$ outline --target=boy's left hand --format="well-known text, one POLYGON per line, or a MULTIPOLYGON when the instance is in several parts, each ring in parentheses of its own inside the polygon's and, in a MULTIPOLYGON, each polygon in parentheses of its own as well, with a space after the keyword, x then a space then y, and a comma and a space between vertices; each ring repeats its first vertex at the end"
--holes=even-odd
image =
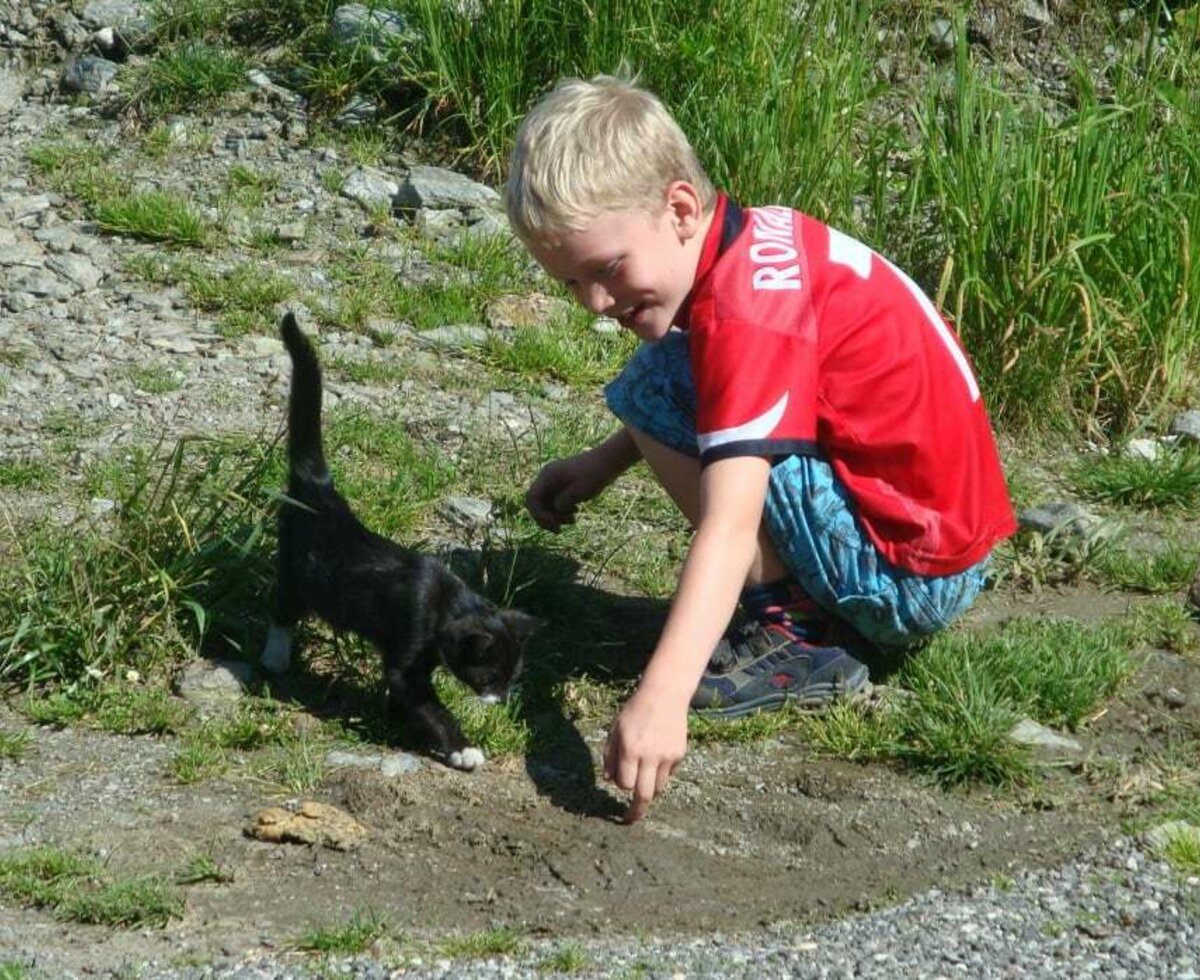
POLYGON ((604 756, 604 775, 621 789, 632 790, 633 796, 625 821, 630 825, 643 817, 654 797, 662 792, 669 778, 685 754, 687 743, 687 705, 674 706, 663 702, 639 688, 621 710, 609 735, 604 756))

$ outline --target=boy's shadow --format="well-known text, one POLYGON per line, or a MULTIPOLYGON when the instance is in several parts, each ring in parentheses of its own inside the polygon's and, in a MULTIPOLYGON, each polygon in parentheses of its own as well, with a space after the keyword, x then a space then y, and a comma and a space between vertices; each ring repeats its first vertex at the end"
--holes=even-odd
POLYGON ((498 602, 506 601, 491 584, 499 582, 514 595, 511 604, 546 621, 531 639, 520 684, 520 715, 530 729, 529 749, 525 758, 526 770, 539 792, 565 811, 617 821, 624 818, 628 803, 604 787, 596 758, 575 721, 582 714, 613 712, 620 706, 595 704, 609 700, 615 688, 623 699, 632 688, 660 632, 669 605, 666 600, 623 595, 578 581, 579 562, 546 548, 527 546, 482 554, 461 550, 451 555, 448 563, 469 585, 498 602))

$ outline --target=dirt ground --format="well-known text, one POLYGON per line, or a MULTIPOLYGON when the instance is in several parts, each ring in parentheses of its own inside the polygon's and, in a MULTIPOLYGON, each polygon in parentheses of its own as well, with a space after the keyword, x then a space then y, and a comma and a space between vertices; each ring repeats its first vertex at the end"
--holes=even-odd
MULTIPOLYGON (((19 762, 0 761, 0 847, 49 841, 103 855, 113 872, 173 872, 191 855, 207 853, 234 876, 230 883, 186 886, 186 915, 163 929, 120 930, 56 922, 49 914, 0 905, 0 949, 38 950, 39 962, 71 970, 114 970, 125 962, 217 962, 287 947, 308 929, 342 923, 356 911, 373 910, 406 935, 429 938, 507 925, 527 936, 586 936, 614 933, 696 934, 750 931, 789 920, 812 921, 892 902, 930 887, 947 889, 1057 862, 1119 830, 1122 819, 1139 815, 1156 786, 1154 763, 1175 743, 1192 744, 1200 727, 1200 663, 1163 651, 1149 651, 1140 674, 1081 737, 1085 756, 1024 793, 946 792, 893 768, 817 758, 795 736, 752 746, 706 745, 692 749, 665 796, 639 826, 621 824, 625 802, 596 779, 603 731, 581 732, 575 749, 495 763, 468 775, 425 760, 417 772, 391 779, 358 769, 333 770, 307 798, 339 805, 368 827, 369 839, 353 851, 254 840, 244 830, 262 807, 289 802, 270 786, 239 777, 180 787, 166 776, 174 740, 123 737, 82 730, 34 730, 33 750, 19 762), (1165 704, 1162 691, 1190 692, 1183 706, 1165 704)), ((974 615, 982 619, 1041 610, 1099 617, 1121 612, 1128 600, 1120 595, 1074 591, 1028 596, 988 595, 974 615)), ((0 721, 10 731, 26 724, 10 713, 0 721)))

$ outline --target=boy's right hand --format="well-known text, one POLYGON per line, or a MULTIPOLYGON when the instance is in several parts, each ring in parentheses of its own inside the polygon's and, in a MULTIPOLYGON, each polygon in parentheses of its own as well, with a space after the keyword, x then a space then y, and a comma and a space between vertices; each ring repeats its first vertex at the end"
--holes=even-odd
POLYGON ((597 458, 592 450, 566 459, 553 460, 541 469, 528 490, 525 499, 526 505, 534 520, 543 528, 557 533, 563 525, 574 523, 578 505, 598 495, 613 477, 597 458))

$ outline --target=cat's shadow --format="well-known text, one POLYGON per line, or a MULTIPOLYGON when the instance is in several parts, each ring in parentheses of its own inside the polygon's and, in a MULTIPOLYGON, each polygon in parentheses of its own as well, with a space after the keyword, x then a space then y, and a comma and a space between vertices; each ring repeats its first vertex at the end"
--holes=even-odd
MULTIPOLYGON (((580 815, 616 821, 624 819, 629 804, 602 780, 602 743, 592 750, 575 720, 585 716, 592 725, 615 689, 621 699, 628 696, 657 638, 668 609, 667 600, 625 595, 580 580, 578 561, 547 548, 525 546, 519 549, 473 551, 459 550, 448 556, 449 565, 471 586, 499 603, 509 603, 544 620, 545 625, 533 635, 527 650, 523 675, 518 683, 520 716, 530 728, 529 749, 525 758, 526 771, 539 792, 559 808, 580 815)), ((620 699, 609 710, 619 707, 620 699)))

